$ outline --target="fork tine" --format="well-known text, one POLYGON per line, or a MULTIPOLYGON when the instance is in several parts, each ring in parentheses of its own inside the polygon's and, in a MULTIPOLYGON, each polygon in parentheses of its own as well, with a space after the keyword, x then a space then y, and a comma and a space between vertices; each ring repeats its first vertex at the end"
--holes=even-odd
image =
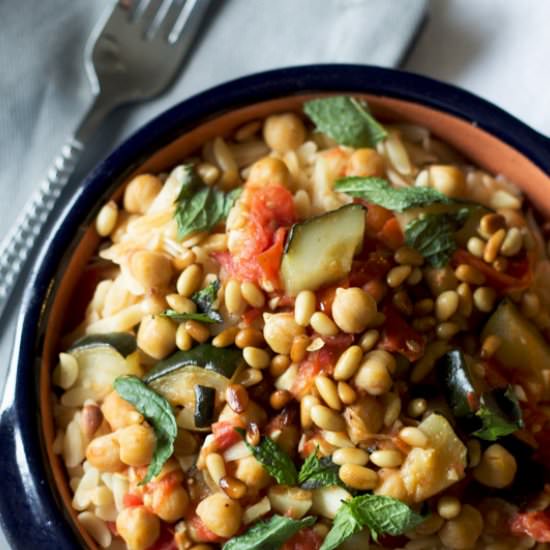
POLYGON ((181 11, 168 35, 168 42, 171 44, 175 44, 182 35, 186 35, 186 42, 189 42, 193 40, 205 13, 209 8, 210 2, 207 0, 186 0, 181 11), (184 29, 188 30, 184 33, 184 29))
POLYGON ((187 2, 186 0, 172 0, 170 4, 164 12, 162 20, 159 20, 158 36, 162 38, 162 39, 166 39, 173 28, 187 2))
POLYGON ((137 14, 136 22, 141 28, 144 34, 149 34, 150 29, 151 29, 157 13, 163 2, 163 0, 142 0, 143 8, 140 4, 140 13, 137 14))

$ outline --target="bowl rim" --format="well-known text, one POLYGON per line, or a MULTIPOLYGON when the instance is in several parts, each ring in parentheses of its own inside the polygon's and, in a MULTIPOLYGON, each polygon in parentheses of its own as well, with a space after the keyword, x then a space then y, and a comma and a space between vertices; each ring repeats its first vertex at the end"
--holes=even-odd
POLYGON ((344 90, 396 98, 421 104, 452 115, 476 125, 516 149, 546 173, 550 175, 550 140, 497 106, 461 88, 409 72, 364 65, 340 64, 320 64, 270 70, 239 78, 214 87, 182 101, 148 122, 120 145, 75 188, 38 253, 26 281, 26 286, 17 320, 13 351, 0 409, 0 447, 5 466, 3 490, 0 496, 0 524, 10 545, 15 548, 32 544, 47 548, 54 546, 62 550, 74 548, 78 540, 51 485, 43 451, 39 412, 33 405, 39 402, 36 370, 39 366, 42 330, 58 266, 58 262, 69 246, 82 237, 82 226, 90 214, 91 206, 99 202, 113 179, 119 180, 146 157, 170 142, 188 127, 237 108, 275 98, 307 93, 330 93, 344 90))

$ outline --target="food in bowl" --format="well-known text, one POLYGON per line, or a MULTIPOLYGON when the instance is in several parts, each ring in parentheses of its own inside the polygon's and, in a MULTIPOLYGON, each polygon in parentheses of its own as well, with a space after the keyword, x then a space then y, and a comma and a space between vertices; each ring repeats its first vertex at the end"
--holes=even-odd
POLYGON ((97 214, 96 230, 103 239, 87 271, 94 274, 93 294, 79 325, 63 338, 64 350, 53 373, 56 437, 54 448, 64 462, 80 524, 103 547, 250 550, 264 547, 291 550, 371 547, 412 548, 527 548, 550 541, 546 479, 550 351, 547 276, 549 268, 543 223, 513 183, 475 167, 424 128, 407 124, 381 124, 358 98, 339 96, 306 101, 302 113, 279 113, 246 124, 227 137, 218 136, 167 174, 140 174, 128 183, 119 202, 109 200, 97 214))

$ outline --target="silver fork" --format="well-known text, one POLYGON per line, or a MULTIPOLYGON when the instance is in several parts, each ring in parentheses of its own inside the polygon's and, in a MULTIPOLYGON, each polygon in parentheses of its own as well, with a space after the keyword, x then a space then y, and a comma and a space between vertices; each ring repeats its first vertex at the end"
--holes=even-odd
POLYGON ((173 80, 185 55, 189 50, 209 6, 211 0, 119 0, 114 7, 109 9, 97 24, 88 41, 85 53, 85 67, 93 93, 93 101, 87 113, 52 164, 45 178, 29 200, 11 230, 0 244, 0 316, 3 314, 18 277, 59 196, 69 180, 90 137, 110 111, 124 103, 149 99, 161 93, 173 80))

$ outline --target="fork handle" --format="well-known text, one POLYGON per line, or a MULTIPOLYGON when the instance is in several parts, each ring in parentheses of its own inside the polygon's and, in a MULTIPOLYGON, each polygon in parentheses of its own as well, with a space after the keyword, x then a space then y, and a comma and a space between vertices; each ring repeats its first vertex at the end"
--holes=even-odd
POLYGON ((69 180, 75 168, 83 150, 83 143, 71 137, 63 147, 51 166, 45 178, 31 196, 12 228, 0 244, 0 317, 2 315, 24 265, 32 249, 59 197, 63 189, 69 180))

